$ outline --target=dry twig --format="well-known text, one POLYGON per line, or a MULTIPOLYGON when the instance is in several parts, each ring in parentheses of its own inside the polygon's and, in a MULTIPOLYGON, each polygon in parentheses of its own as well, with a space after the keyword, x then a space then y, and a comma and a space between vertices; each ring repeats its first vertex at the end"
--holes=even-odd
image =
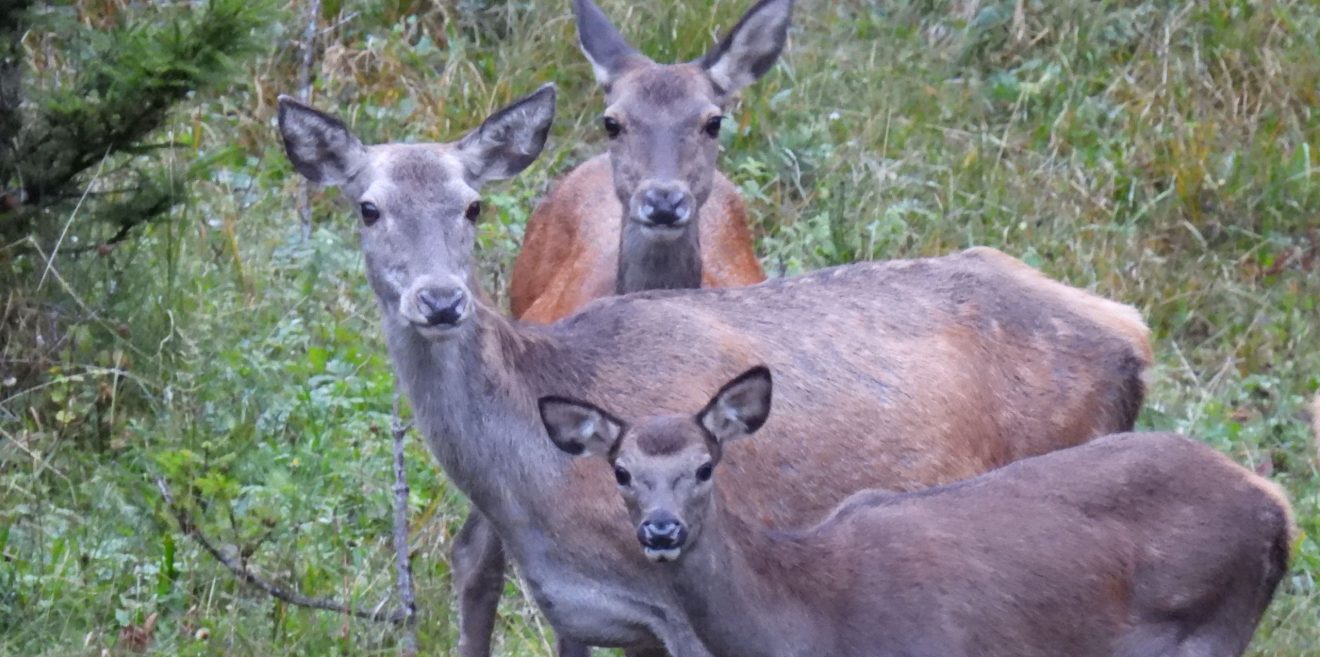
MULTIPOLYGON (((312 79, 311 73, 314 56, 318 22, 321 10, 321 0, 309 0, 307 11, 308 19, 302 42, 302 58, 299 69, 299 83, 298 96, 301 101, 306 102, 310 99, 312 79)), ((309 185, 308 180, 301 180, 297 205, 304 239, 310 238, 311 220, 309 185)))
POLYGON ((400 400, 396 382, 396 390, 393 397, 391 428, 393 448, 395 483, 393 489, 395 496, 394 521, 394 545, 396 553, 397 589, 403 616, 403 636, 401 640, 401 654, 405 657, 413 657, 418 651, 416 632, 416 607, 413 589, 409 544, 409 529, 408 506, 409 488, 406 477, 404 445, 410 425, 403 422, 399 412, 400 400))
POLYGON ((384 602, 369 610, 330 599, 309 597, 270 581, 254 572, 223 550, 204 534, 184 509, 176 503, 170 490, 163 478, 158 476, 156 483, 168 508, 178 523, 181 530, 199 543, 205 551, 230 570, 239 580, 264 591, 271 596, 290 604, 303 607, 330 611, 367 620, 400 624, 412 617, 412 613, 401 609, 386 610, 384 602))

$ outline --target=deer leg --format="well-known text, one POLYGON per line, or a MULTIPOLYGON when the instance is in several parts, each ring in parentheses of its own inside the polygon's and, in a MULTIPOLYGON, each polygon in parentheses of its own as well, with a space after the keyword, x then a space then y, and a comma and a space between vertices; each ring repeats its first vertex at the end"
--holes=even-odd
POLYGON ((451 569, 454 588, 458 597, 460 633, 458 650, 460 657, 490 657, 491 643, 499 600, 504 587, 505 557, 500 539, 489 521, 476 509, 472 508, 451 549, 451 569))
POLYGON ((556 648, 557 657, 589 657, 591 653, 590 648, 585 645, 564 637, 557 637, 556 648))

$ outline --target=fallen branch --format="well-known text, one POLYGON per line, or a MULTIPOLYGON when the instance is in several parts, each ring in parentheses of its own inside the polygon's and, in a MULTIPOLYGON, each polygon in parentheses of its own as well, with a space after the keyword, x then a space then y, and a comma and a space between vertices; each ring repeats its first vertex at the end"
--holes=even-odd
POLYGON ((403 636, 401 640, 401 654, 405 657, 414 657, 418 650, 416 631, 416 607, 413 589, 409 544, 409 529, 408 506, 409 488, 406 477, 404 445, 410 425, 403 422, 399 413, 399 394, 396 387, 393 397, 391 431, 393 439, 393 449, 395 482, 393 490, 395 495, 394 520, 394 545, 396 553, 397 589, 403 615, 403 636))
POLYGON ((186 511, 176 503, 164 479, 158 476, 156 482, 164 500, 183 532, 195 540, 218 561, 229 569, 239 580, 264 591, 271 596, 290 604, 302 607, 330 611, 372 621, 400 624, 410 622, 414 615, 412 609, 384 610, 384 602, 371 610, 349 605, 330 599, 309 597, 285 588, 262 577, 228 555, 209 539, 193 521, 186 511))

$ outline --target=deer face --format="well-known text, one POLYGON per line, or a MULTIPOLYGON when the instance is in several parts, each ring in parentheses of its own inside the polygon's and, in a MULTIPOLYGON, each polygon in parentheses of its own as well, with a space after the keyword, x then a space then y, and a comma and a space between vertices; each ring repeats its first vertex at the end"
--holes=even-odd
POLYGON ((737 90, 762 76, 776 60, 785 43, 792 5, 791 0, 763 0, 753 7, 717 47, 697 62, 659 66, 630 47, 592 0, 578 0, 575 4, 580 44, 606 94, 606 106, 600 123, 609 140, 615 192, 626 211, 627 221, 634 222, 661 241, 677 239, 709 196, 713 182, 723 111, 737 90))
POLYGON ((631 426, 603 410, 588 403, 560 397, 543 397, 539 404, 543 422, 552 441, 564 451, 574 455, 591 454, 609 461, 645 555, 655 562, 678 561, 684 550, 695 544, 711 514, 713 503, 713 478, 723 450, 729 442, 751 435, 767 421, 771 398, 771 376, 765 367, 756 367, 731 381, 695 416, 667 415, 648 417, 631 426))
POLYGON ((369 279, 387 318, 412 327, 427 339, 442 339, 456 333, 474 312, 472 289, 476 227, 482 211, 479 191, 486 181, 511 177, 531 164, 543 148, 554 113, 555 89, 548 85, 488 117, 480 127, 457 142, 442 144, 388 144, 365 146, 338 119, 286 97, 280 97, 279 122, 287 154, 297 170, 314 183, 337 185, 357 209, 361 242, 369 279))

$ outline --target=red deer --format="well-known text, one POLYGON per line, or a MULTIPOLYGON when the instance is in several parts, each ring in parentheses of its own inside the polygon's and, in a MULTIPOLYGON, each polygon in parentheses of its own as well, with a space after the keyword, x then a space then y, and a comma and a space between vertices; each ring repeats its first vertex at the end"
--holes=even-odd
POLYGON ((707 401, 700 394, 756 362, 779 371, 777 422, 756 442, 725 454, 728 484, 748 492, 730 512, 771 527, 793 527, 815 518, 855 491, 876 486, 904 490, 964 479, 1011 462, 1131 428, 1143 398, 1142 374, 1151 358, 1146 327, 1134 309, 1061 284, 993 249, 976 248, 945 257, 843 266, 747 287, 659 291, 604 298, 550 327, 511 321, 483 299, 473 257, 482 186, 527 168, 541 150, 554 113, 554 89, 546 87, 490 115, 477 129, 453 143, 363 145, 340 120, 285 97, 280 100, 279 122, 287 154, 297 170, 314 182, 335 185, 358 209, 367 278, 378 300, 389 353, 421 434, 449 478, 487 518, 557 633, 581 644, 625 647, 635 656, 667 648, 679 654, 704 654, 674 596, 651 596, 664 578, 634 547, 607 467, 567 458, 547 441, 535 400, 572 391, 629 415, 685 409, 707 401))
MULTIPOLYGON (((699 638, 716 657, 872 657, 914 655, 949 657, 1235 657, 1242 654, 1287 567, 1293 528, 1290 507, 1277 487, 1199 442, 1174 434, 1119 434, 1017 462, 974 479, 910 494, 862 490, 844 501, 819 523, 805 530, 768 530, 729 511, 753 493, 723 482, 722 455, 736 443, 771 425, 772 384, 769 369, 757 366, 727 384, 696 414, 662 414, 627 423, 591 404, 560 397, 543 397, 538 404, 549 436, 564 452, 599 456, 611 466, 642 551, 652 562, 674 562, 663 569, 699 638)), ((809 429, 797 439, 810 443, 819 437, 809 429)))
POLYGON ((750 285, 766 279, 755 255, 743 203, 734 185, 715 169, 722 119, 736 92, 768 71, 784 47, 792 5, 791 0, 761 0, 712 51, 696 62, 659 65, 632 48, 591 0, 575 0, 580 45, 607 97, 601 125, 609 140, 609 152, 586 161, 559 181, 529 219, 523 246, 514 265, 509 289, 513 316, 536 322, 556 321, 601 296, 649 290, 750 285))

